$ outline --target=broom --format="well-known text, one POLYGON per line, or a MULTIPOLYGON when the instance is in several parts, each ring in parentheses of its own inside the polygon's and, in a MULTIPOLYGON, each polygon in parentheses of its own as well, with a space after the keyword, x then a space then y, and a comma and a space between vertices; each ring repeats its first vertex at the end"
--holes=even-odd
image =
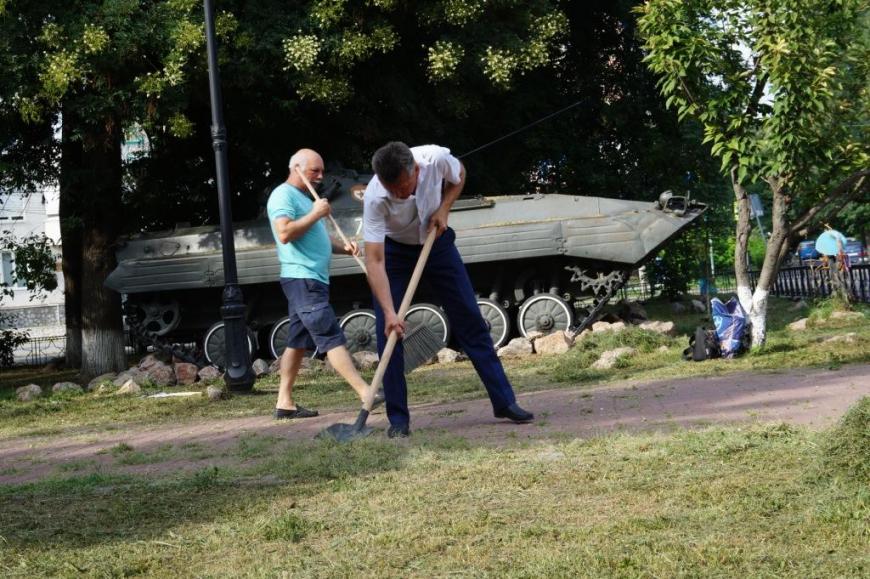
MULTIPOLYGON (((430 360, 444 346, 439 337, 425 324, 420 324, 408 330, 403 339, 404 351, 405 373, 409 372, 430 360)), ((298 166, 294 168, 315 200, 319 200, 320 198, 313 186, 298 166)), ((342 231, 337 222, 330 213, 329 217, 334 227, 341 239, 346 245, 350 245, 348 239, 342 231)), ((365 265, 359 257, 354 255, 355 259, 361 268, 363 273, 367 275, 367 271, 365 265)), ((404 314, 400 314, 400 319, 404 319, 404 314)))
MULTIPOLYGON (((374 396, 381 384, 388 365, 398 340, 398 333, 392 331, 379 361, 375 374, 364 399, 364 404, 354 424, 336 423, 321 431, 317 436, 321 438, 332 438, 337 441, 343 442, 367 436, 374 430, 365 425, 373 404, 374 396)), ((441 346, 441 339, 423 324, 419 324, 416 336, 412 339, 413 343, 406 344, 405 356, 412 362, 430 359, 437 349, 427 355, 425 353, 437 344, 439 350, 441 346), (408 351, 407 346, 413 346, 414 353, 408 351)), ((422 249, 399 309, 398 318, 403 321, 409 308, 433 244, 437 230, 433 228, 429 233, 422 249)))

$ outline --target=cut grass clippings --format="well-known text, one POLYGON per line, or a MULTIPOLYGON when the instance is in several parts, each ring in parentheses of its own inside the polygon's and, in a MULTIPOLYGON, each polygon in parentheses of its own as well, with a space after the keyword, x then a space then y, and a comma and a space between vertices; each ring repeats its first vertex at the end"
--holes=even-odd
POLYGON ((81 574, 92 576, 148 575, 366 577, 480 576, 499 577, 638 576, 774 576, 779 577, 866 576, 870 569, 866 546, 870 537, 870 490, 858 480, 814 475, 829 437, 841 434, 813 432, 775 424, 740 428, 719 428, 663 434, 620 434, 588 440, 569 440, 502 448, 479 447, 457 437, 419 436, 401 445, 385 439, 368 439, 349 445, 313 441, 300 443, 250 468, 206 468, 191 475, 162 478, 96 474, 0 488, 0 567, 8 577, 81 574))

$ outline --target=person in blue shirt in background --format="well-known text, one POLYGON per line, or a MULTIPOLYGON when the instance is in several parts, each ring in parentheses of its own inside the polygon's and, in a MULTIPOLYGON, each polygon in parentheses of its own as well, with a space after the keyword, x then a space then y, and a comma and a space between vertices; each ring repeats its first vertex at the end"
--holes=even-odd
MULTIPOLYGON (((311 149, 300 149, 289 160, 290 173, 288 179, 272 191, 267 204, 267 210, 281 266, 280 283, 287 299, 290 319, 288 341, 280 362, 280 382, 275 419, 303 418, 317 416, 318 412, 294 403, 292 390, 306 350, 315 350, 325 354, 334 368, 351 386, 362 401, 369 386, 359 374, 345 345, 346 341, 333 309, 329 303, 329 266, 332 253, 359 255, 359 248, 354 241, 348 245, 330 236, 323 221, 330 213, 330 203, 324 199, 313 201, 307 196, 304 182, 296 170, 297 166, 315 186, 323 180, 324 166, 321 156, 311 149)), ((383 397, 376 397, 375 403, 383 402, 383 397)))

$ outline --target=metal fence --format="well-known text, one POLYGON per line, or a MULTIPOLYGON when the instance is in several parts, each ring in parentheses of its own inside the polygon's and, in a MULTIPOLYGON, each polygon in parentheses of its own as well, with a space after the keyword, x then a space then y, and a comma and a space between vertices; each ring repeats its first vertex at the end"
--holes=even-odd
MULTIPOLYGON (((815 299, 829 297, 833 291, 830 268, 824 266, 814 265, 804 265, 797 267, 781 268, 771 290, 771 295, 782 297, 815 299)), ((852 266, 844 275, 845 284, 854 299, 861 302, 870 303, 870 264, 858 264, 852 266)), ((736 294, 737 287, 736 278, 733 272, 724 272, 716 275, 714 279, 709 283, 704 280, 696 280, 689 284, 689 293, 703 295, 709 290, 711 295, 736 294)), ((624 299, 628 301, 646 301, 661 294, 662 286, 648 283, 643 277, 635 273, 618 293, 616 299, 624 299)), ((750 289, 755 290, 760 272, 749 271, 750 289)))
MULTIPOLYGON (((785 268, 780 269, 776 280, 771 289, 771 294, 782 297, 803 298, 823 298, 832 295, 835 286, 832 282, 832 272, 828 266, 806 265, 805 266, 785 268)), ((863 302, 870 302, 870 264, 860 264, 851 266, 843 275, 846 288, 851 292, 853 299, 863 302)), ((753 290, 757 284, 758 272, 749 272, 753 290)))
POLYGON ((62 358, 65 354, 66 345, 65 336, 62 335, 58 336, 49 336, 32 338, 27 342, 16 348, 13 354, 13 360, 16 365, 43 365, 55 359, 62 358))
MULTIPOLYGON (((44 365, 54 360, 61 359, 65 356, 66 350, 66 339, 65 335, 57 335, 55 336, 48 336, 31 338, 25 343, 16 348, 13 354, 13 363, 16 365, 44 365)), ((125 331, 125 350, 128 355, 133 354, 134 349, 130 342, 129 335, 125 331)))

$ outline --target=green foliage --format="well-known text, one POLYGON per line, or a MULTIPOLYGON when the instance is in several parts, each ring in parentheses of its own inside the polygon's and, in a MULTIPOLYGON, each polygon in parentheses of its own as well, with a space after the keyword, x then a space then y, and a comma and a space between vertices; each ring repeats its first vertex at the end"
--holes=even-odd
POLYGON ((740 181, 756 181, 767 176, 782 176, 788 185, 807 192, 815 171, 830 178, 832 164, 845 172, 867 165, 868 146, 847 123, 867 116, 867 34, 861 27, 868 6, 865 0, 843 1, 825 10, 810 10, 802 0, 770 2, 657 0, 640 6, 639 30, 644 39, 648 66, 660 77, 658 85, 669 107, 676 108, 679 118, 697 118, 704 126, 705 142, 710 142, 712 154, 720 159, 723 173, 736 167, 740 181), (850 93, 858 76, 857 93, 850 93))
MULTIPOLYGON (((30 300, 38 299, 46 291, 53 291, 57 286, 55 267, 56 259, 51 250, 51 242, 44 234, 40 235, 32 234, 22 239, 16 239, 8 232, 1 232, 0 237, 0 250, 8 251, 13 254, 14 280, 0 283, 0 305, 5 296, 14 296, 13 286, 23 286, 31 293, 30 300)), ((7 368, 13 366, 15 349, 29 341, 29 332, 13 329, 0 329, 0 368, 7 368)), ((9 318, 0 311, 0 327, 9 318)))
POLYGON ((860 483, 866 484, 870 479, 870 397, 865 396, 847 412, 834 430, 829 433, 822 454, 822 461, 823 471, 826 476, 848 478, 860 483))

